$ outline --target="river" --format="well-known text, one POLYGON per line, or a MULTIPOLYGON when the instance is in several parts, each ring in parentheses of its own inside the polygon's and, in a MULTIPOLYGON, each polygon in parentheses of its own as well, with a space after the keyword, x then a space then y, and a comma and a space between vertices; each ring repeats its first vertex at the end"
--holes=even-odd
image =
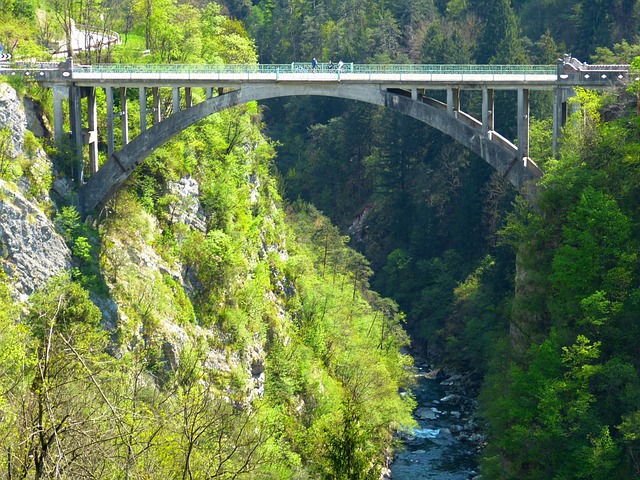
POLYGON ((473 419, 474 401, 466 397, 460 390, 460 385, 457 381, 458 376, 448 378, 435 375, 427 365, 417 367, 416 377, 417 383, 413 390, 418 405, 414 415, 420 426, 402 441, 404 446, 399 452, 390 467, 393 480, 418 480, 427 479, 450 480, 462 480, 479 479, 478 470, 478 446, 484 440, 476 431, 475 423, 473 419))

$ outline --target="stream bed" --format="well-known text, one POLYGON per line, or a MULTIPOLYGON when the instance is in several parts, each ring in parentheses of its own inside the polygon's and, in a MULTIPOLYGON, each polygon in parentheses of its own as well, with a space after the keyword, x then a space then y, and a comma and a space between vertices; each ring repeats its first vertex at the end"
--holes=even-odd
POLYGON ((403 437, 404 448, 399 449, 390 467, 392 480, 418 480, 427 479, 450 480, 468 480, 481 478, 478 474, 478 451, 485 438, 478 433, 474 415, 476 403, 465 395, 462 378, 456 374, 450 377, 442 376, 424 365, 416 370, 416 384, 413 390, 417 403, 414 417, 420 425, 411 434, 403 437))

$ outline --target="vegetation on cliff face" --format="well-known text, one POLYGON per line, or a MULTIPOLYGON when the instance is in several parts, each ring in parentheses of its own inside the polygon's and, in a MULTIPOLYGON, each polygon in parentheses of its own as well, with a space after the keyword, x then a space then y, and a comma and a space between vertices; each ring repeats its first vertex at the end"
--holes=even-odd
MULTIPOLYGON (((274 148, 263 135, 261 111, 254 103, 211 116, 172 140, 152 155, 91 225, 82 222, 73 205, 61 206, 53 218, 74 257, 75 269, 55 278, 30 298, 29 306, 17 305, 10 294, 10 277, 1 282, 0 354, 1 470, 17 478, 378 478, 389 457, 394 432, 412 426, 411 359, 400 351, 409 341, 403 329, 404 320, 395 303, 369 290, 370 269, 366 259, 346 246, 347 240, 314 207, 300 202, 284 210, 273 175, 274 148)), ((255 61, 255 49, 240 24, 220 14, 220 7, 154 2, 151 11, 135 8, 129 43, 112 54, 131 62, 135 53, 135 36, 146 34, 155 61, 255 61), (172 27, 190 36, 172 46, 172 27)), ((35 17, 10 3, 1 8, 13 26, 35 17)), ((137 121, 135 101, 131 99, 130 119, 137 121)), ((22 94, 28 94, 30 86, 20 86, 22 94)), ((68 162, 56 166, 62 173, 68 162)))

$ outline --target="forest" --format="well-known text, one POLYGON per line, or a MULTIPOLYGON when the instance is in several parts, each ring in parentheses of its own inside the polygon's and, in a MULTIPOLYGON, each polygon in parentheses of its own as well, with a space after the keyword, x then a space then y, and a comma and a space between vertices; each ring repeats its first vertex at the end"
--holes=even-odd
MULTIPOLYGON (((0 151, 0 176, 7 183, 29 178, 31 198, 47 212, 72 252, 74 268, 65 275, 54 277, 24 305, 12 295, 12 279, 4 272, 0 290, 0 470, 12 478, 275 478, 378 479, 392 452, 397 433, 412 429, 412 351, 441 366, 471 375, 479 388, 479 410, 488 439, 480 457, 482 479, 640 479, 640 265, 638 254, 640 228, 640 85, 634 84, 602 91, 576 90, 557 153, 552 152, 552 93, 531 92, 531 157, 545 172, 536 204, 528 202, 483 161, 432 128, 382 108, 337 99, 303 97, 252 103, 215 114, 168 142, 141 165, 105 211, 84 223, 71 199, 49 199, 53 176, 71 176, 71 149, 25 134, 25 154, 18 159, 0 151), (181 220, 181 198, 169 188, 186 177, 197 180, 205 228, 181 220), (118 306, 117 321, 109 322, 97 306, 107 297, 118 306), (41 169, 32 152, 43 147, 53 161, 52 170, 41 169)), ((1 0, 0 45, 16 59, 50 59, 52 45, 69 35, 71 21, 119 33, 122 44, 74 55, 81 63, 262 63, 319 62, 469 64, 554 64, 566 52, 587 63, 629 64, 640 72, 640 0, 613 0, 179 0, 1 0)), ((515 93, 496 92, 496 131, 515 138, 515 93)), ((48 117, 53 113, 50 92, 10 77, 5 78, 21 96, 37 100, 48 117)), ((465 93, 462 102, 471 114, 481 110, 480 94, 465 93)), ((0 128, 0 147, 12 133, 0 128)))

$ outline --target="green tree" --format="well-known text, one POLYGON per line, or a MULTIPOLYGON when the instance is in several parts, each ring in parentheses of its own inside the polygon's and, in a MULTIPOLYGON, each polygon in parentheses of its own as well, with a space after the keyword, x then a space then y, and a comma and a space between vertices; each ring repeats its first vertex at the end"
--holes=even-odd
POLYGON ((519 23, 511 4, 511 0, 500 0, 496 1, 484 0, 471 0, 470 3, 474 11, 478 13, 484 21, 481 38, 478 40, 476 58, 479 63, 510 64, 521 64, 528 63, 519 32, 519 23))

